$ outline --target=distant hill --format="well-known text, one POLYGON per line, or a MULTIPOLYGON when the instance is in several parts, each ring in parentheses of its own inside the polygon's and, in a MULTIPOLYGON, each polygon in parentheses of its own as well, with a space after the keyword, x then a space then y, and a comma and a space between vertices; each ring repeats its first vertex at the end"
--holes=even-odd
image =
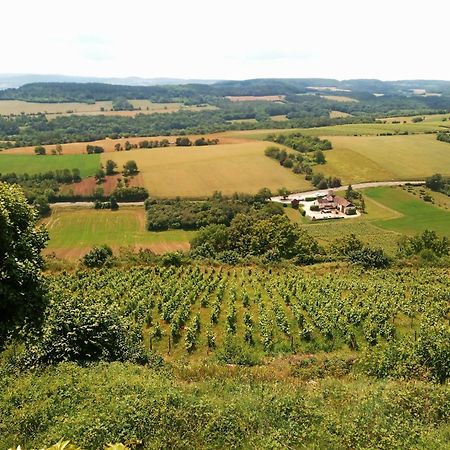
POLYGON ((44 75, 36 74, 0 74, 0 89, 18 88, 26 84, 35 83, 63 82, 64 83, 101 83, 117 85, 138 86, 170 85, 195 84, 199 83, 206 84, 211 84, 218 80, 205 80, 170 78, 149 78, 131 77, 117 78, 89 77, 71 76, 48 74, 44 75))

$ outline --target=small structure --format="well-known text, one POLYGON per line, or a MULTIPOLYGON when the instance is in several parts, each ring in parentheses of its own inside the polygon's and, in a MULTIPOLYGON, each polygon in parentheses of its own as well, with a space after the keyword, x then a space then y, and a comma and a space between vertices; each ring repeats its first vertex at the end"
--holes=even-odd
POLYGON ((336 196, 332 191, 329 191, 327 195, 318 198, 317 202, 320 211, 327 210, 332 211, 330 210, 335 210, 344 214, 348 215, 352 215, 356 213, 356 208, 351 202, 344 198, 336 196))

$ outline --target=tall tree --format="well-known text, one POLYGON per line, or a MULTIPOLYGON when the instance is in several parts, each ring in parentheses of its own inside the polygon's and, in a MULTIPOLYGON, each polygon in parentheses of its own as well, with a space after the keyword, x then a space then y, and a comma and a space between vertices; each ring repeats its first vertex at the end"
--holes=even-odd
POLYGON ((49 237, 43 228, 37 228, 36 224, 38 216, 35 208, 28 205, 23 192, 20 187, 0 182, 0 349, 4 344, 6 339, 19 324, 29 326, 38 323, 44 308, 44 286, 40 274, 42 263, 40 253, 49 237))

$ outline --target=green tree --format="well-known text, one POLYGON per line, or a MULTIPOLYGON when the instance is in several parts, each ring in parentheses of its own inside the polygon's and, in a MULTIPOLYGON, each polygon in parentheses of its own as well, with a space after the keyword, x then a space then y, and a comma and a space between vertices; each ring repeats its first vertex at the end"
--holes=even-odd
POLYGON ((97 171, 95 175, 95 179, 98 184, 99 184, 105 181, 105 175, 106 177, 105 171, 101 166, 97 171))
POLYGON ((126 176, 132 176, 137 174, 138 172, 138 168, 136 163, 134 160, 130 160, 125 163, 123 167, 123 175, 126 176))
POLYGON ((318 164, 325 164, 326 162, 325 156, 323 152, 321 150, 317 150, 316 152, 315 150, 314 156, 315 162, 318 164))
POLYGON ((82 259, 83 264, 87 267, 102 267, 111 265, 113 254, 112 249, 106 245, 96 246, 91 249, 82 259))
POLYGON ((114 175, 115 173, 115 169, 117 168, 117 164, 112 160, 107 160, 105 165, 105 169, 106 175, 114 175))
POLYGON ((13 331, 14 327, 21 324, 34 325, 38 323, 44 308, 44 302, 43 298, 44 286, 40 274, 42 263, 40 253, 49 237, 43 228, 35 228, 38 216, 36 210, 27 204, 23 191, 17 186, 0 182, 0 347, 4 344, 6 337, 13 331))
POLYGON ((36 146, 34 150, 35 154, 38 155, 46 155, 46 151, 45 147, 41 146, 36 146))

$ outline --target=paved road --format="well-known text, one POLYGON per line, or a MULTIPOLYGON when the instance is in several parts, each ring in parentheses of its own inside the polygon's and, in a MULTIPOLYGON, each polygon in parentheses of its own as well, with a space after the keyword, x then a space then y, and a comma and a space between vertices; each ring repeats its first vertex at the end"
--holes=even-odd
MULTIPOLYGON (((368 182, 364 183, 352 184, 353 189, 361 189, 373 187, 392 186, 399 186, 407 184, 405 183, 416 184, 423 184, 426 182, 422 180, 411 181, 410 180, 406 181, 397 181, 375 182, 368 182)), ((280 196, 271 197, 271 201, 284 203, 289 202, 293 199, 302 197, 317 196, 317 194, 327 194, 330 189, 325 189, 319 190, 308 191, 290 194, 285 200, 280 196)), ((348 189, 348 185, 331 189, 334 191, 340 191, 348 189)))

